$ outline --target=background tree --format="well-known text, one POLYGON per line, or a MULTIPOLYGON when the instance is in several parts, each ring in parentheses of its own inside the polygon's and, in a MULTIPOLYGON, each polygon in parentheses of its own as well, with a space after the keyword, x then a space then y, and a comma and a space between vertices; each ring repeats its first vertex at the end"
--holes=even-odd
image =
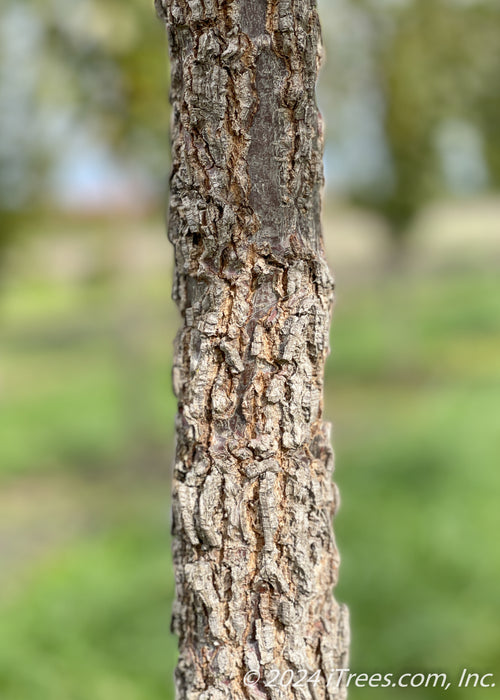
POLYGON ((24 0, 17 2, 6 0, 0 9, 0 103, 9 106, 0 112, 0 266, 8 242, 19 237, 26 228, 27 219, 64 204, 76 171, 82 173, 75 178, 90 180, 107 170, 108 177, 136 179, 153 198, 160 193, 167 154, 165 143, 165 124, 168 112, 166 101, 157 86, 166 82, 166 62, 161 60, 161 28, 153 22, 142 1, 132 0, 125 5, 114 0, 74 0, 71 13, 59 13, 56 1, 24 0))
POLYGON ((98 151, 113 159, 124 169, 141 163, 144 170, 158 177, 164 170, 165 152, 165 117, 169 109, 157 88, 158 82, 166 78, 166 64, 160 61, 161 28, 151 20, 141 2, 134 0, 124 5, 113 0, 75 0, 70 14, 56 12, 56 1, 24 0, 18 3, 7 0, 1 7, 0 78, 0 98, 10 107, 0 115, 3 136, 0 151, 0 209, 49 206, 58 186, 54 180, 69 158, 86 162, 90 152, 98 151))
POLYGON ((346 610, 331 597, 339 562, 330 522, 338 498, 331 482, 333 463, 328 427, 323 422, 323 373, 326 356, 333 285, 324 256, 320 222, 322 175, 322 127, 314 93, 320 53, 320 28, 315 0, 298 3, 237 0, 231 3, 162 1, 156 5, 169 30, 173 119, 169 236, 175 248, 174 296, 183 318, 174 361, 174 389, 179 402, 173 493, 173 532, 177 598, 172 626, 179 637, 180 656, 176 675, 178 698, 245 698, 252 692, 243 679, 247 672, 262 674, 255 691, 268 697, 344 697, 333 671, 346 665, 348 634, 346 610), (263 688, 273 671, 315 674, 314 685, 276 690, 263 688))
POLYGON ((500 109, 500 93, 494 86, 500 67, 499 53, 496 48, 500 21, 499 3, 481 0, 465 3, 453 0, 407 0, 403 2, 381 2, 370 0, 337 0, 337 27, 332 20, 327 25, 330 53, 330 70, 325 72, 323 95, 331 116, 329 142, 333 176, 338 178, 338 190, 355 202, 379 211, 388 221, 395 236, 400 237, 406 233, 410 222, 424 203, 447 195, 464 196, 495 188, 499 183, 499 157, 498 131, 495 126, 500 109))

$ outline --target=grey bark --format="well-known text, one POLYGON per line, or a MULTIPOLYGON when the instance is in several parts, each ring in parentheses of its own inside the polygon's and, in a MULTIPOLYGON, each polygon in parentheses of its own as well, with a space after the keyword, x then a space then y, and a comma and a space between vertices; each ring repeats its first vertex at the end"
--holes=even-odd
POLYGON ((323 422, 323 378, 334 286, 325 261, 320 222, 322 175, 322 126, 314 95, 321 45, 316 0, 157 0, 157 9, 168 28, 171 64, 172 146, 169 235, 175 250, 174 297, 184 320, 176 341, 173 378, 178 407, 173 495, 173 543, 176 586, 173 627, 179 638, 180 655, 176 675, 178 700, 234 698, 344 698, 345 692, 326 680, 347 664, 348 642, 347 610, 332 598, 339 563, 331 521, 339 497, 332 481, 333 461, 328 425, 323 422), (275 672, 292 671, 299 684, 281 688, 275 672), (261 680, 253 686, 245 684, 244 675, 250 670, 260 672, 261 680))

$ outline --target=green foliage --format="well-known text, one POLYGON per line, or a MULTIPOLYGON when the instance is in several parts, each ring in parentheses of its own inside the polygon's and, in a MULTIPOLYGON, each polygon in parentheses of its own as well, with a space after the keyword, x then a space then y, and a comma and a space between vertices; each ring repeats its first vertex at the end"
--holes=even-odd
POLYGON ((168 71, 166 38, 163 25, 156 19, 153 4, 135 0, 124 3, 116 0, 72 0, 71 9, 57 0, 7 0, 0 11, 7 38, 0 49, 0 67, 3 71, 2 81, 5 116, 4 132, 5 146, 0 154, 0 209, 46 207, 54 193, 53 173, 75 143, 96 145, 110 155, 116 164, 140 175, 152 174, 155 180, 163 181, 168 165, 168 71), (18 58, 16 36, 23 41, 25 52, 18 58))
POLYGON ((381 63, 386 103, 386 133, 392 156, 395 187, 385 206, 390 217, 397 223, 406 223, 421 205, 445 192, 449 187, 440 157, 438 142, 441 130, 454 121, 469 124, 481 133, 485 141, 484 155, 491 185, 497 187, 500 182, 490 154, 494 153, 498 139, 491 140, 491 126, 482 106, 486 100, 495 105, 496 114, 500 109, 500 93, 493 86, 500 67, 500 59, 495 48, 500 27, 500 8, 496 5, 473 3, 466 7, 441 0, 421 0, 411 4, 396 17, 393 37, 384 48, 381 63))
POLYGON ((49 558, 25 585, 22 593, 2 606, 2 630, 0 640, 0 696, 6 700, 75 700, 154 699, 173 697, 171 686, 176 654, 175 641, 169 633, 169 609, 173 594, 171 575, 169 571, 168 544, 163 521, 156 521, 142 511, 142 522, 92 536, 49 558))
POLYGON ((455 2, 451 0, 409 0, 405 2, 383 2, 368 0, 346 1, 338 0, 337 15, 325 12, 326 41, 330 54, 330 67, 322 77, 327 114, 332 124, 331 134, 332 142, 350 139, 362 142, 364 130, 373 132, 368 140, 372 147, 356 154, 358 170, 372 172, 371 177, 356 176, 345 185, 346 192, 353 200, 378 209, 391 223, 395 234, 403 234, 420 207, 445 194, 464 195, 497 188, 500 184, 500 145, 497 124, 500 111, 500 95, 496 77, 500 71, 500 56, 497 45, 500 28, 500 6, 495 2, 455 2), (356 121, 354 134, 339 121, 339 116, 349 103, 357 104, 363 112, 362 121, 356 121), (374 148, 385 153, 385 158, 372 165, 374 148), (369 118, 371 127, 362 124, 369 118), (338 31, 334 23, 342 25, 338 31))

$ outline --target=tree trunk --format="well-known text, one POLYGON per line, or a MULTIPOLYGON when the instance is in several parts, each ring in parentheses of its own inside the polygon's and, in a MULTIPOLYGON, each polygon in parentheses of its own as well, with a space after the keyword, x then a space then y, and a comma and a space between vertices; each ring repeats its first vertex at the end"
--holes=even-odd
POLYGON ((224 698, 344 698, 334 671, 347 663, 348 632, 347 611, 332 598, 339 563, 331 523, 338 497, 331 480, 333 465, 328 426, 322 421, 323 381, 333 290, 324 255, 320 224, 322 173, 322 126, 314 95, 321 46, 316 0, 157 0, 157 10, 168 26, 171 59, 172 159, 169 236, 174 246, 176 266, 173 295, 184 321, 176 341, 173 380, 178 403, 176 456, 173 489, 174 562, 177 594, 172 625, 179 638, 180 654, 176 675, 178 700, 218 700, 224 698))

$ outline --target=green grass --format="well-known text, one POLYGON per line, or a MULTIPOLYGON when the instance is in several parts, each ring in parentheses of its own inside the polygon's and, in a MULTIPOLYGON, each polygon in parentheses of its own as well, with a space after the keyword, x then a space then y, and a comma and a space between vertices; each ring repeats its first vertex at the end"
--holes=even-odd
MULTIPOLYGON (((101 469, 126 461, 136 442, 152 443, 171 442, 176 405, 170 387, 170 362, 175 313, 172 307, 161 317, 156 287, 149 284, 139 301, 139 310, 131 321, 124 310, 123 295, 110 283, 107 291, 99 289, 99 301, 95 290, 75 295, 79 302, 54 316, 44 305, 32 305, 28 324, 6 313, 3 318, 3 340, 0 344, 2 363, 2 392, 0 396, 0 474, 7 476, 59 469, 101 469), (156 315, 151 319, 148 301, 156 315)), ((15 302, 6 299, 2 308, 25 306, 22 296, 31 299, 34 290, 28 285, 26 290, 15 288, 10 295, 21 298, 15 302)), ((58 294, 64 298, 68 287, 59 285, 58 294)), ((50 297, 55 300, 57 285, 51 284, 50 297)), ((163 305, 170 292, 165 284, 163 305)))
MULTIPOLYGON (((169 281, 155 277, 123 293, 123 283, 112 277, 72 289, 52 283, 10 287, 4 299, 4 332, 0 346, 2 364, 0 410, 0 480, 19 493, 20 509, 36 511, 38 487, 46 478, 65 481, 81 497, 80 510, 88 514, 67 540, 49 539, 31 556, 3 575, 5 598, 0 604, 0 700, 152 700, 171 697, 175 644, 167 630, 173 583, 168 550, 166 508, 175 404, 170 389, 171 342, 178 320, 168 303, 169 281), (118 490, 113 483, 120 471, 129 476, 118 490), (132 299, 135 311, 131 321, 126 313, 132 299)), ((387 277, 339 289, 334 319, 331 356, 327 368, 327 415, 333 419, 337 472, 343 503, 335 525, 343 562, 337 596, 350 606, 352 618, 352 669, 369 672, 446 671, 455 677, 463 669, 497 673, 500 648, 498 581, 500 577, 497 537, 500 530, 500 428, 500 280, 493 273, 471 272, 387 277)), ((433 690, 353 689, 350 698, 434 698, 433 690)), ((34 513, 28 525, 18 527, 19 541, 38 537, 34 513)), ((449 689, 447 698, 481 698, 487 691, 449 689)))
POLYGON ((121 528, 76 544, 47 558, 43 565, 32 573, 21 594, 13 597, 2 609, 2 633, 0 639, 0 697, 6 700, 110 700, 116 698, 133 700, 171 697, 172 675, 176 657, 175 641, 169 633, 168 615, 173 593, 168 554, 168 541, 163 528, 144 519, 143 523, 121 528))
MULTIPOLYGON (((351 607, 353 630, 351 666, 364 671, 445 671, 457 679, 463 667, 497 673, 500 644, 498 583, 500 572, 496 533, 500 531, 499 413, 500 405, 500 334, 499 281, 479 276, 389 282, 379 288, 376 297, 358 290, 339 304, 334 327, 334 353, 329 364, 327 406, 334 421, 338 479, 343 503, 335 525, 343 562, 337 596, 351 607)), ((438 696, 440 691, 426 690, 392 690, 352 689, 351 697, 422 697, 438 696)), ((479 697, 486 691, 449 689, 446 697, 479 697)))

